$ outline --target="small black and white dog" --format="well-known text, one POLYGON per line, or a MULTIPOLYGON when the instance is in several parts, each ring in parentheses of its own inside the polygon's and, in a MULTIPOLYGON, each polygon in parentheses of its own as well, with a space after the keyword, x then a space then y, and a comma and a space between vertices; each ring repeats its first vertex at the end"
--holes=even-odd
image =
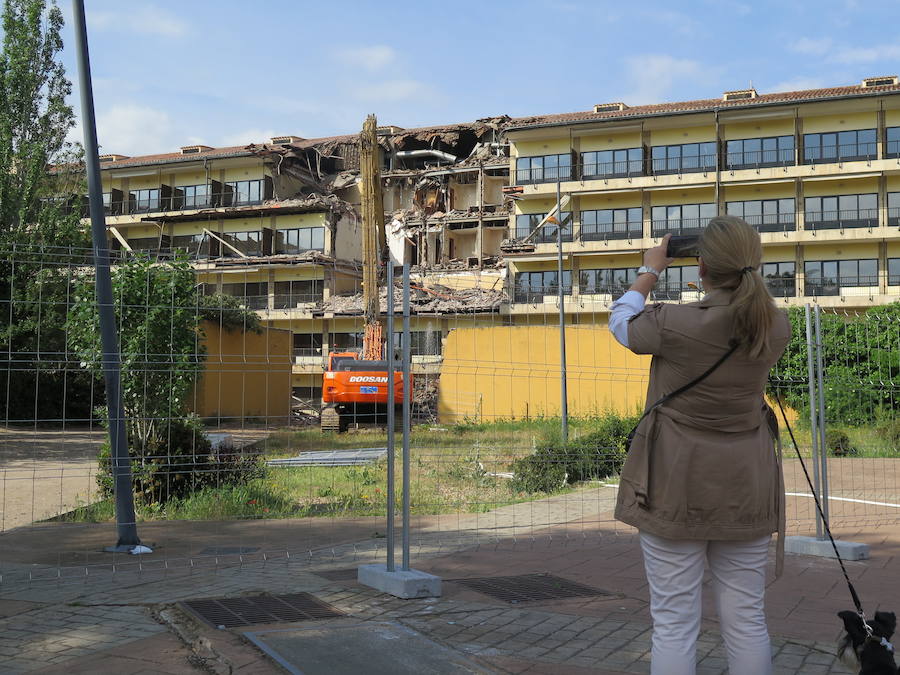
POLYGON ((894 659, 893 647, 889 641, 896 627, 896 618, 894 613, 877 611, 874 618, 868 621, 874 635, 869 638, 858 613, 851 611, 841 611, 837 615, 843 620, 846 634, 839 643, 838 656, 851 667, 860 667, 859 675, 897 675, 899 671, 894 659), (855 663, 844 655, 849 651, 855 656, 855 663))

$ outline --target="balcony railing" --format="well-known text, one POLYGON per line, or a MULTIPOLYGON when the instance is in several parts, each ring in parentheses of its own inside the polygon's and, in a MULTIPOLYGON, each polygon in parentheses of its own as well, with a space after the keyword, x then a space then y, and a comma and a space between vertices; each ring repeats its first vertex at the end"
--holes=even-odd
MULTIPOLYGON (((534 287, 524 288, 518 287, 514 289, 513 300, 516 303, 541 304, 548 300, 558 297, 559 289, 558 285, 550 285, 542 287, 534 287)), ((563 288, 563 295, 572 295, 572 285, 565 285, 563 288)))
POLYGON ((887 211, 888 221, 888 226, 900 226, 900 207, 888 207, 887 211))
POLYGON ((592 223, 588 224, 582 223, 579 234, 579 239, 583 241, 596 241, 639 238, 643 237, 643 225, 642 221, 626 221, 628 222, 600 223, 592 223))
POLYGON ((275 294, 274 299, 274 309, 291 309, 299 307, 303 307, 322 302, 324 296, 320 293, 300 294, 292 294, 288 295, 280 294, 275 294))
POLYGON ((293 356, 301 358, 320 357, 322 356, 322 347, 293 347, 293 356))
POLYGON ((652 237, 660 237, 668 233, 675 235, 699 235, 708 222, 709 218, 688 218, 686 219, 652 220, 652 237))
POLYGON ((788 149, 765 150, 728 153, 726 159, 726 164, 728 169, 745 169, 787 166, 794 164, 794 148, 786 148, 788 149))
POLYGON ((777 277, 779 278, 766 278, 765 283, 773 297, 779 298, 796 297, 796 281, 794 277, 786 278, 777 277))
POLYGON ((686 156, 671 158, 654 158, 652 161, 652 170, 654 175, 716 171, 716 154, 708 154, 703 155, 686 156))
POLYGON ((572 166, 561 166, 559 167, 553 167, 522 169, 516 169, 516 182, 520 185, 536 183, 554 182, 571 180, 573 176, 572 166))
MULTIPOLYGON (((557 239, 556 231, 557 226, 552 224, 542 227, 530 240, 531 243, 556 243, 557 239)), ((573 236, 571 222, 564 227, 561 234, 561 242, 573 242, 573 236)), ((516 230, 516 238, 522 238, 526 237, 531 233, 532 229, 523 228, 516 230)))
MULTIPOLYGON (((138 199, 127 199, 108 201, 104 206, 106 215, 120 215, 191 210, 196 209, 245 206, 262 204, 263 200, 246 199, 233 192, 218 192, 204 195, 173 196, 138 199)), ((81 217, 89 217, 88 207, 86 203, 81 209, 81 217)))
POLYGON ((858 161, 869 160, 877 158, 877 143, 873 142, 857 143, 842 145, 828 145, 808 147, 804 148, 804 164, 830 163, 849 161, 858 161))
POLYGON ((700 298, 701 293, 698 285, 695 283, 676 281, 666 282, 659 281, 654 288, 651 295, 654 300, 661 301, 682 301, 680 300, 692 301, 700 298))
POLYGON ((638 176, 644 175, 643 160, 621 160, 623 161, 603 162, 586 162, 582 164, 582 178, 587 179, 610 178, 638 176))
POLYGON ((859 228, 869 228, 878 226, 878 209, 859 209, 857 210, 846 210, 815 212, 807 212, 805 218, 805 228, 809 230, 859 228))
POLYGON ((885 158, 895 158, 900 157, 900 140, 891 140, 886 142, 885 147, 885 158))
POLYGON ((781 213, 779 214, 768 214, 746 215, 743 218, 747 223, 755 227, 759 233, 772 232, 783 232, 794 231, 796 228, 796 219, 794 213, 781 213))
POLYGON ((871 289, 879 287, 879 276, 850 276, 837 278, 813 279, 807 278, 805 282, 805 295, 809 297, 848 296, 865 296, 871 294, 871 289))

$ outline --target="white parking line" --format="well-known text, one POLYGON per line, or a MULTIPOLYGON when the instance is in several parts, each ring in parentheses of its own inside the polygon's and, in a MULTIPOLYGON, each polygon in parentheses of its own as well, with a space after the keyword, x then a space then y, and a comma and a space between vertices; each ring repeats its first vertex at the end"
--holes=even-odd
MULTIPOLYGON (((829 496, 829 501, 839 501, 856 503, 897 508, 900 508, 900 504, 874 501, 829 496)), ((812 498, 812 493, 802 493, 786 492, 786 496, 805 497, 812 498)))

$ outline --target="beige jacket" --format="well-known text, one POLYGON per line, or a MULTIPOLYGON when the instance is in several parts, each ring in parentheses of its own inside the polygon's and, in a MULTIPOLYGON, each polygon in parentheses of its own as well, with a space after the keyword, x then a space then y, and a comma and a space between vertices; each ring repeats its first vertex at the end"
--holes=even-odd
MULTIPOLYGON (((622 471, 615 512, 616 519, 658 536, 676 539, 734 540, 757 538, 776 531, 784 532, 784 491, 776 422, 772 436, 772 413, 763 398, 768 372, 784 350, 790 337, 790 325, 785 313, 781 313, 771 333, 771 355, 762 359, 751 359, 739 348, 705 380, 650 413, 639 425, 622 471)), ((686 305, 652 304, 629 320, 628 347, 637 354, 653 354, 647 397, 647 406, 704 372, 728 350, 732 331, 729 291, 715 290, 700 301, 686 305)))

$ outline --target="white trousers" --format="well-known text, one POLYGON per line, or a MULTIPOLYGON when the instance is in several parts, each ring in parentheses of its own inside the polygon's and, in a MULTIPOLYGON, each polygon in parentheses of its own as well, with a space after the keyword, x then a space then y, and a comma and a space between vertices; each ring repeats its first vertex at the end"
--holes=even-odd
POLYGON ((710 570, 722 634, 726 648, 730 675, 768 675, 772 673, 771 649, 764 611, 765 569, 770 536, 744 541, 671 540, 642 532, 640 538, 649 585, 653 625, 651 674, 656 675, 694 675, 696 668, 696 644, 701 624, 701 591, 705 567, 710 570))

